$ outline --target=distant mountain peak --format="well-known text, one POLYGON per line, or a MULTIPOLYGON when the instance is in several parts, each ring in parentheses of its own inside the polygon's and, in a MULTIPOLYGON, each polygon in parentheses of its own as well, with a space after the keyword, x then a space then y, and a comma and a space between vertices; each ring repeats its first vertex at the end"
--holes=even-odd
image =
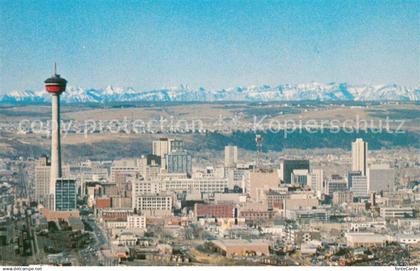
MULTIPOLYGON (((202 102, 219 101, 301 101, 309 100, 332 101, 420 101, 420 88, 409 88, 392 83, 381 85, 352 85, 345 83, 329 83, 309 82, 311 83, 291 84, 282 84, 274 87, 267 85, 261 85, 239 86, 214 90, 207 90, 202 87, 195 89, 189 88, 188 85, 180 85, 176 87, 167 87, 159 89, 145 90, 138 90, 132 87, 120 87, 108 86, 105 88, 84 88, 72 86, 68 86, 67 90, 62 95, 62 101, 65 103, 88 103, 121 102, 160 101, 165 102, 187 102, 198 101, 202 102)), ((44 91, 20 90, 14 90, 9 93, 0 97, 0 103, 44 103, 50 101, 50 95, 44 91)))

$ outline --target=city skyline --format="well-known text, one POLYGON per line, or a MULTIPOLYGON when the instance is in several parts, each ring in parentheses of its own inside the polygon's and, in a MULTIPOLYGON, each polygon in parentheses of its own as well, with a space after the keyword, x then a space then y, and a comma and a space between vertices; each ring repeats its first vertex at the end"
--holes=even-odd
MULTIPOLYGON (((137 145, 128 156, 118 157, 118 142, 128 146, 121 133, 110 133, 105 153, 101 159, 89 159, 88 145, 94 144, 93 138, 82 137, 76 132, 76 144, 82 144, 83 151, 73 152, 73 158, 61 160, 61 141, 66 154, 71 137, 61 138, 60 119, 60 95, 66 91, 67 80, 54 72, 53 76, 45 80, 45 92, 54 96, 45 116, 51 117, 48 137, 29 132, 25 133, 0 132, 14 140, 21 138, 28 142, 34 137, 38 144, 42 139, 50 142, 51 158, 28 151, 20 156, 0 157, 0 229, 1 265, 8 265, 99 266, 109 267, 170 265, 217 266, 267 265, 278 266, 379 266, 384 265, 417 266, 420 243, 418 216, 419 158, 412 146, 368 151, 380 134, 374 131, 375 137, 364 140, 365 136, 358 134, 354 141, 342 134, 343 144, 351 146, 351 151, 323 148, 313 150, 315 134, 299 141, 302 151, 279 152, 275 145, 280 145, 263 129, 252 137, 243 137, 236 146, 216 133, 221 141, 201 140, 191 133, 160 133, 133 135, 149 146, 146 150, 137 145), (247 142, 255 146, 251 151, 237 147, 247 142), (194 146, 194 138, 198 139, 198 148, 194 146)), ((301 111, 313 115, 330 110, 347 110, 346 116, 354 110, 381 108, 393 113, 392 105, 403 112, 415 104, 407 103, 370 104, 361 102, 360 107, 297 103, 286 107, 293 116, 301 111)), ((86 117, 96 111, 104 118, 104 113, 127 109, 123 107, 104 109, 75 106, 75 110, 86 117)), ((205 104, 194 104, 194 114, 205 110, 205 104)), ((249 104, 245 107, 249 113, 264 104, 249 104)), ((174 110, 176 106, 165 106, 158 106, 160 117, 163 110, 174 110)), ((270 112, 283 112, 268 102, 270 112)), ((233 107, 226 104, 228 108, 244 112, 238 104, 233 107)), ((5 127, 12 123, 10 117, 0 124, 5 127)), ((64 104, 64 118, 72 107, 64 104)), ((185 109, 192 104, 177 106, 186 114, 185 109)), ((9 116, 15 107, 4 111, 9 116)), ((105 136, 95 129, 95 136, 105 136)), ((323 133, 323 140, 331 140, 323 133)), ((95 147, 93 153, 102 152, 95 147)), ((213 104, 220 111, 223 107, 213 104)))
POLYGON ((86 266, 111 270, 172 266, 178 270, 187 265, 201 271, 213 267, 227 269, 272 266, 302 270, 310 266, 329 270, 341 267, 376 269, 381 266, 412 270, 420 265, 420 61, 420 2, 413 0, 330 0, 326 1, 300 0, 178 0, 122 0, 22 1, 0 0, 0 203, 0 267, 7 269, 59 270, 63 265, 82 270, 86 266))
POLYGON ((202 86, 211 89, 242 85, 317 82, 346 82, 356 84, 380 84, 395 83, 412 87, 419 87, 419 28, 418 23, 419 5, 414 1, 371 2, 355 1, 330 1, 321 7, 312 2, 302 1, 293 3, 270 1, 259 3, 248 1, 183 2, 179 3, 164 1, 148 2, 126 1, 118 2, 108 1, 83 3, 74 1, 64 3, 53 1, 27 3, 11 1, 2 1, 1 14, 3 21, 0 31, 2 36, 0 56, 1 62, 0 93, 25 89, 40 90, 42 86, 37 78, 51 72, 51 63, 58 62, 60 66, 59 73, 65 74, 74 85, 87 87, 130 86, 141 89, 151 89, 185 84, 195 88, 202 86))

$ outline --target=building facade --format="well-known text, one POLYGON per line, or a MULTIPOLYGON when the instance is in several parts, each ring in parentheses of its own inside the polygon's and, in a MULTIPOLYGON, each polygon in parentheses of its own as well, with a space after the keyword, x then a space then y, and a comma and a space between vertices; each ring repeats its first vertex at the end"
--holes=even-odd
POLYGON ((224 166, 227 168, 235 168, 238 161, 238 155, 237 146, 227 145, 229 146, 225 146, 224 153, 224 166))
POLYGON ((356 138, 355 142, 352 142, 352 171, 360 171, 364 177, 365 175, 366 177, 367 170, 368 150, 368 143, 363 141, 364 140, 360 138, 356 138))
POLYGON ((167 216, 172 214, 172 196, 168 195, 161 195, 155 194, 157 195, 143 195, 137 196, 134 200, 133 204, 133 208, 143 215, 150 216, 167 216))
POLYGON ((76 205, 77 196, 76 185, 76 180, 72 179, 60 178, 56 180, 55 193, 55 210, 58 211, 68 211, 75 210, 77 206, 76 205))
POLYGON ((146 229, 146 218, 145 216, 137 215, 131 215, 127 216, 127 228, 130 229, 146 229))
POLYGON ((394 192, 395 173, 395 169, 389 168, 389 165, 374 165, 369 167, 367 172, 368 184, 368 190, 370 193, 373 192, 379 193, 380 192, 394 192))
POLYGON ((280 168, 281 176, 283 183, 290 184, 291 184, 292 180, 291 177, 293 170, 300 169, 305 169, 309 171, 310 169, 310 165, 309 160, 282 160, 280 164, 280 168))
POLYGON ((353 192, 353 196, 357 198, 367 198, 368 196, 368 188, 367 177, 365 176, 353 176, 352 179, 352 186, 350 190, 353 192))
POLYGON ((190 155, 185 151, 174 151, 167 155, 166 156, 167 168, 167 172, 170 173, 186 173, 188 177, 192 175, 192 160, 191 155, 190 155))
POLYGON ((38 159, 35 166, 34 176, 35 178, 35 199, 38 203, 47 204, 48 198, 49 193, 50 195, 50 164, 47 157, 43 157, 39 159, 38 159))
POLYGON ((385 219, 400 218, 413 218, 415 213, 413 208, 409 207, 390 207, 388 208, 382 208, 380 209, 380 213, 381 217, 385 219))

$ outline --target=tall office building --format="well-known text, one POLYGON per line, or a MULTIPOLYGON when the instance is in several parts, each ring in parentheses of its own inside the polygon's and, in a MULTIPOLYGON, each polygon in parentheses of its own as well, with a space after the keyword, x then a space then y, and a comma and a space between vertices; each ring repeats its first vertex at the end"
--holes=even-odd
POLYGON ((50 167, 50 163, 47 157, 43 156, 44 157, 39 158, 36 162, 34 173, 35 183, 35 199, 37 202, 45 205, 48 204, 48 196, 50 193, 50 173, 51 169, 50 167))
POLYGON ((367 198, 368 196, 368 188, 367 177, 365 176, 353 176, 352 179, 352 186, 350 190, 355 198, 367 198))
POLYGON ((166 169, 167 167, 167 155, 173 152, 180 152, 184 151, 184 143, 182 140, 166 138, 161 138, 158 140, 154 140, 152 143, 152 154, 160 157, 161 161, 160 164, 162 169, 166 169))
POLYGON ((238 155, 237 146, 227 145, 229 146, 225 146, 224 153, 224 164, 226 168, 235 168, 238 161, 238 155))
POLYGON ((364 177, 365 175, 366 177, 367 169, 368 149, 368 143, 363 141, 363 139, 359 138, 357 138, 355 142, 352 142, 352 171, 360 171, 364 177))
POLYGON ((167 172, 170 173, 185 173, 188 175, 187 176, 191 177, 192 173, 192 157, 185 151, 174 151, 167 155, 166 154, 167 166, 167 172))
POLYGON ((76 182, 74 179, 58 178, 55 183, 55 210, 58 211, 68 211, 75 210, 76 208, 77 193, 76 190, 76 182))
MULTIPOLYGON (((53 206, 49 206, 50 196, 52 193, 53 195, 56 187, 51 187, 50 176, 51 167, 47 156, 43 156, 36 161, 34 173, 35 183, 35 200, 40 203, 52 210, 55 208, 53 206)), ((63 168, 63 176, 70 176, 70 167, 65 165, 63 168)))
POLYGON ((159 138, 161 139, 153 141, 153 155, 160 158, 160 162, 161 168, 165 170, 169 173, 185 173, 189 178, 192 174, 192 160, 191 156, 184 148, 184 143, 182 140, 163 138, 159 138))
POLYGON ((164 158, 166 154, 168 154, 170 151, 170 141, 172 141, 171 139, 165 138, 161 138, 158 140, 154 140, 152 143, 152 154, 156 155, 162 158, 164 158))
POLYGON ((158 140, 154 140, 152 143, 152 154, 157 156, 161 158, 161 168, 166 168, 166 155, 170 153, 171 151, 171 143, 172 139, 166 138, 161 138, 158 140))
POLYGON ((309 160, 282 160, 280 164, 280 176, 284 182, 282 183, 291 184, 292 179, 291 178, 293 170, 302 169, 310 170, 310 167, 309 160))
POLYGON ((296 169, 292 171, 291 179, 293 184, 303 186, 311 185, 307 183, 309 182, 308 181, 309 171, 306 169, 296 169))
POLYGON ((395 173, 395 169, 391 168, 387 165, 373 165, 368 168, 367 174, 368 184, 368 189, 369 193, 374 192, 378 193, 381 192, 390 192, 394 191, 395 173))
POLYGON ((349 189, 351 189, 353 185, 353 177, 358 176, 363 176, 361 171, 349 171, 347 175, 347 185, 349 189))
POLYGON ((309 183, 311 187, 312 190, 317 192, 321 193, 325 192, 325 186, 324 181, 323 170, 321 169, 312 169, 309 176, 310 178, 309 183))

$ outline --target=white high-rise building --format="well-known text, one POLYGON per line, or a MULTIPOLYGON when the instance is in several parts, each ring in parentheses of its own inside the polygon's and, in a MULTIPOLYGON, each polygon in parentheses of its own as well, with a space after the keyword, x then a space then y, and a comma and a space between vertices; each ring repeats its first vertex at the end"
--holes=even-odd
POLYGON ((363 141, 363 139, 359 138, 357 138, 355 142, 352 142, 352 171, 360 171, 364 177, 365 175, 366 177, 367 169, 368 149, 368 143, 363 141))
POLYGON ((166 168, 166 155, 170 153, 171 151, 171 141, 174 139, 165 138, 161 138, 158 140, 154 140, 152 143, 152 154, 155 155, 159 156, 161 159, 161 166, 163 169, 166 168))
POLYGON ((38 159, 36 163, 34 175, 35 179, 35 200, 39 203, 41 203, 45 205, 48 203, 48 196, 50 193, 50 164, 47 157, 43 157, 39 159, 38 159))
POLYGON ((227 145, 229 146, 225 146, 224 153, 224 163, 226 168, 235 168, 238 161, 238 155, 237 146, 227 145))
POLYGON ((324 178, 322 169, 311 169, 310 175, 309 176, 308 185, 310 185, 312 190, 316 192, 323 193, 325 192, 324 178))
POLYGON ((171 149, 171 144, 169 143, 173 140, 166 138, 161 138, 158 140, 154 140, 152 143, 152 152, 153 154, 161 157, 162 158, 164 158, 166 154, 170 153, 171 149))

